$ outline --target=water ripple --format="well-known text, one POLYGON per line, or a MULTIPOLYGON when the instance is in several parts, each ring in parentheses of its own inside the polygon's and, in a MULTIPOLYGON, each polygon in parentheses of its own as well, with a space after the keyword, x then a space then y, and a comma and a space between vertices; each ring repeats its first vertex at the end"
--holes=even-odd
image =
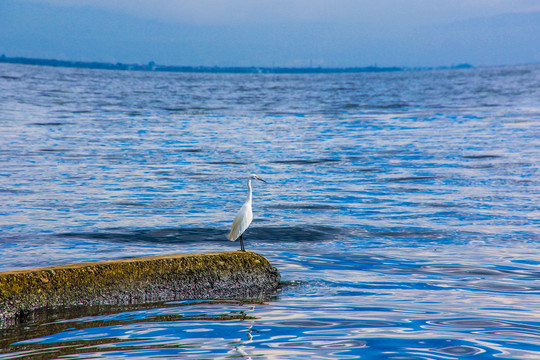
POLYGON ((253 201, 254 222, 244 235, 247 248, 265 255, 282 272, 283 284, 266 302, 189 301, 136 307, 69 309, 29 314, 25 321, 0 330, 0 359, 64 358, 305 359, 518 359, 537 358, 540 351, 539 193, 540 67, 536 65, 467 69, 354 74, 203 74, 107 71, 0 64, 0 163, 0 245, 2 270, 159 254, 236 250, 239 245, 226 239, 230 224, 246 196, 246 174, 263 174, 267 184, 254 184, 253 201))

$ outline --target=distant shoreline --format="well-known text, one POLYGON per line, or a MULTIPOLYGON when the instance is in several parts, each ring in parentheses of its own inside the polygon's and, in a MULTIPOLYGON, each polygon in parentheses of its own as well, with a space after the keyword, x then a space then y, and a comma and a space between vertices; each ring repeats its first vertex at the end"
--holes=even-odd
MULTIPOLYGON (((324 73, 358 73, 381 72, 396 72, 408 70, 429 70, 435 68, 417 68, 411 69, 403 67, 380 67, 376 66, 358 67, 335 68, 313 67, 259 67, 255 66, 247 67, 229 67, 187 66, 156 65, 153 61, 146 64, 132 64, 116 63, 75 61, 52 59, 44 59, 20 57, 8 57, 3 54, 0 58, 0 63, 7 63, 58 67, 75 68, 117 70, 144 71, 171 72, 204 73, 242 73, 251 74, 258 73, 291 74, 305 74, 309 73, 313 74, 324 73)), ((459 69, 472 68, 472 65, 466 64, 449 67, 438 67, 435 69, 446 69, 450 68, 459 69)))

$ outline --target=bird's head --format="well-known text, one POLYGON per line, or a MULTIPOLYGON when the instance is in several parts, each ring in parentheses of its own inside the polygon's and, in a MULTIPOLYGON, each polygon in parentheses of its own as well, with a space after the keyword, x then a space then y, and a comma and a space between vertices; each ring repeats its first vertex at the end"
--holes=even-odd
POLYGON ((249 178, 252 179, 260 180, 261 181, 266 183, 266 181, 262 179, 255 174, 251 174, 249 178))

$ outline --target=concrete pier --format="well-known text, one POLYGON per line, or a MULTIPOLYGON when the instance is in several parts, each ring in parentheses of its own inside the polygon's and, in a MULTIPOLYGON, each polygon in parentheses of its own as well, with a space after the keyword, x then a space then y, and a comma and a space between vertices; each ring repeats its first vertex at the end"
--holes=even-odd
POLYGON ((235 251, 231 252, 167 255, 85 263, 30 269, 0 272, 0 323, 15 320, 27 313, 38 309, 47 308, 57 309, 62 307, 79 306, 131 304, 188 299, 260 299, 277 288, 280 280, 280 274, 264 257, 256 253, 235 251))

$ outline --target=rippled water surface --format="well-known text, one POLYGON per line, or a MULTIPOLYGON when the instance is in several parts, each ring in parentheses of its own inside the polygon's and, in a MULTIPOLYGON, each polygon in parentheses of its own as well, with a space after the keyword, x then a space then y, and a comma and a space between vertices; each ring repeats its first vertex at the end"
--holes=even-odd
POLYGON ((46 314, 0 332, 0 359, 165 358, 206 359, 540 359, 540 66, 531 66, 366 74, 283 75, 263 74, 195 74, 84 70, 0 64, 0 270, 157 254, 235 250, 240 246, 225 239, 229 224, 245 198, 245 178, 253 171, 269 182, 254 184, 254 222, 245 235, 246 247, 269 258, 282 274, 283 286, 263 302, 231 301, 183 301, 136 306, 70 309, 58 314, 46 314))

